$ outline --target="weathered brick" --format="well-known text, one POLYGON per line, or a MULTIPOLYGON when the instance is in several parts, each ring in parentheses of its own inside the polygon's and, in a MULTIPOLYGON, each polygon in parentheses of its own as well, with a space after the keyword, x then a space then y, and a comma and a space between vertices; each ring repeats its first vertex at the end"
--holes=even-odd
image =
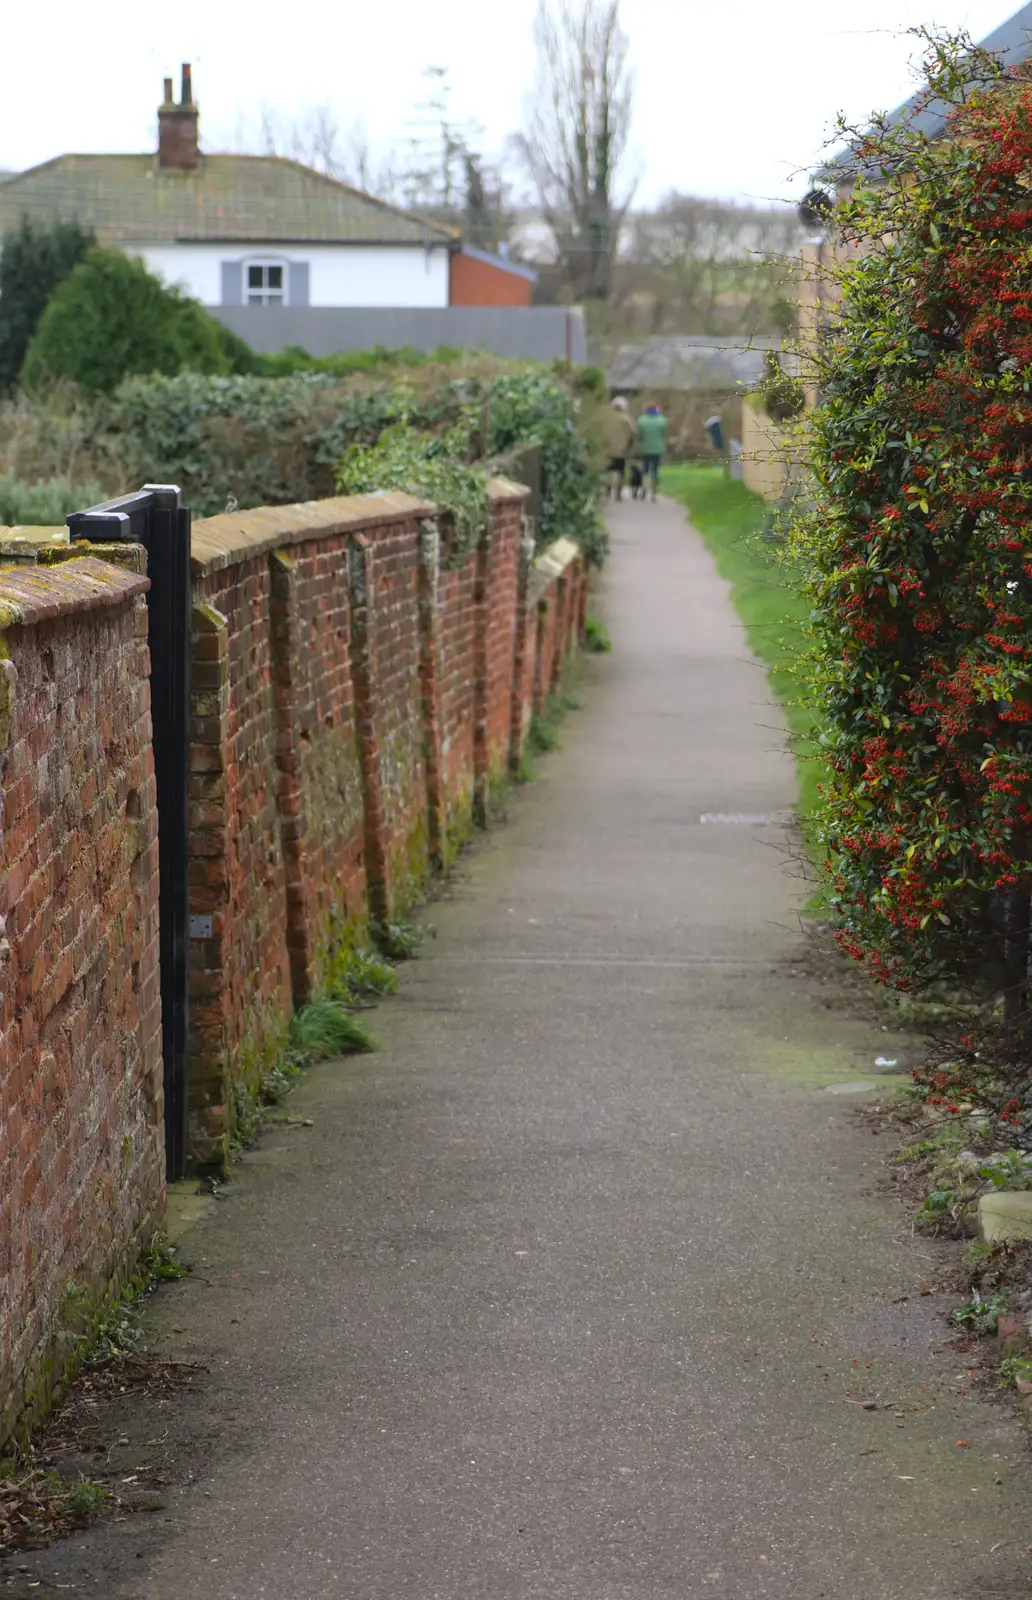
MULTIPOLYGON (((0 1324, 19 1333, 3 1342, 0 1372, 0 1439, 5 1438, 25 1406, 35 1407, 46 1397, 51 1343, 63 1286, 69 1279, 102 1293, 122 1261, 160 1220, 163 1196, 163 1160, 155 1111, 160 1101, 160 1010, 143 1018, 134 989, 128 942, 134 942, 137 970, 157 978, 157 924, 141 937, 130 876, 140 874, 140 828, 155 828, 147 652, 140 650, 138 630, 146 624, 142 577, 76 557, 57 568, 0 569, 0 603, 19 608, 22 621, 6 630, 5 647, 17 675, 7 747, 28 756, 5 781, 0 913, 6 918, 10 951, 0 985, 0 1173, 6 1174, 4 1237, 11 1245, 0 1281, 0 1324), (142 1101, 135 1088, 143 1076, 154 1091, 142 1101)), ((149 899, 156 897, 156 851, 144 889, 149 899)))
MULTIPOLYGON (((519 754, 533 704, 543 698, 582 628, 587 582, 578 560, 531 572, 520 490, 495 485, 490 528, 479 551, 461 558, 445 526, 437 562, 422 522, 433 510, 401 497, 278 508, 195 524, 190 772, 190 911, 213 918, 212 937, 192 940, 190 1070, 194 1155, 216 1166, 226 1156, 235 1086, 277 1051, 291 1007, 317 992, 337 943, 363 935, 368 917, 402 913, 428 870, 446 862, 519 754)), ((18 1202, 0 1240, 2 1355, 5 1413, 37 1382, 61 1282, 72 1276, 102 1281, 160 1205, 162 1088, 156 892, 158 864, 143 582, 120 571, 114 584, 72 560, 61 569, 60 594, 29 585, 33 619, 9 629, 0 730, 5 776, 2 890, 13 954, 2 980, 0 1183, 18 1202)))

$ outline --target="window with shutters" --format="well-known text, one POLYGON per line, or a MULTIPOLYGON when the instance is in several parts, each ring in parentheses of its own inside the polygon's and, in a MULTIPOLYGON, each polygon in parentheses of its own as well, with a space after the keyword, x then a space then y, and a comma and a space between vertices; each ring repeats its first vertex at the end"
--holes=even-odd
POLYGON ((282 261, 266 260, 249 260, 244 263, 244 300, 246 304, 269 305, 284 305, 288 303, 287 282, 287 267, 282 261))

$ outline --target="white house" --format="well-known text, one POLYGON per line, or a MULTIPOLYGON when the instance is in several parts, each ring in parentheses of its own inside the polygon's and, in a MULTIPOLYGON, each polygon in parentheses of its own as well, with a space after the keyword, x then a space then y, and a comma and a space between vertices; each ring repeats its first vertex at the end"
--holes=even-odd
POLYGON ((199 107, 193 102, 190 67, 184 65, 180 101, 174 102, 172 79, 166 79, 164 101, 158 111, 158 152, 136 155, 68 154, 11 177, 0 186, 0 234, 16 227, 24 216, 37 222, 76 221, 94 230, 100 243, 119 246, 210 307, 445 308, 456 305, 529 305, 532 271, 466 248, 456 231, 380 201, 291 159, 201 152, 198 139, 199 107))

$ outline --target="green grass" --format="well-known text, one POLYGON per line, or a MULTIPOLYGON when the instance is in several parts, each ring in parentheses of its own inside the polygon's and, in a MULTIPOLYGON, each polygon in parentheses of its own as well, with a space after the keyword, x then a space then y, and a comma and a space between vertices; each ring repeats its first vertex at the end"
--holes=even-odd
POLYGON ((367 1029, 343 1004, 333 999, 320 999, 310 1003, 297 1012, 292 1019, 290 1032, 291 1044, 313 1061, 324 1060, 347 1054, 371 1050, 376 1046, 367 1029))
POLYGON ((810 605, 795 586, 791 566, 783 559, 781 546, 762 536, 769 508, 761 497, 726 477, 721 467, 677 465, 663 468, 663 491, 681 501, 714 557, 719 572, 731 585, 732 601, 743 623, 747 642, 766 667, 768 679, 783 707, 796 755, 798 782, 797 812, 804 829, 818 802, 818 786, 824 777, 823 763, 809 752, 809 743, 817 722, 817 711, 809 700, 798 667, 810 605))

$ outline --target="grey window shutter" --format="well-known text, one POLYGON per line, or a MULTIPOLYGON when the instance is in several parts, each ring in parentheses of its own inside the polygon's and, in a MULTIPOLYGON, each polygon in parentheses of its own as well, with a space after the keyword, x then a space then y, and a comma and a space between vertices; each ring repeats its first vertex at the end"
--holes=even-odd
POLYGON ((288 297, 290 306, 307 306, 309 302, 309 262, 290 262, 289 267, 289 284, 288 297))
POLYGON ((242 263, 238 261, 222 261, 221 266, 221 305, 226 306, 238 306, 243 304, 242 281, 242 263))

